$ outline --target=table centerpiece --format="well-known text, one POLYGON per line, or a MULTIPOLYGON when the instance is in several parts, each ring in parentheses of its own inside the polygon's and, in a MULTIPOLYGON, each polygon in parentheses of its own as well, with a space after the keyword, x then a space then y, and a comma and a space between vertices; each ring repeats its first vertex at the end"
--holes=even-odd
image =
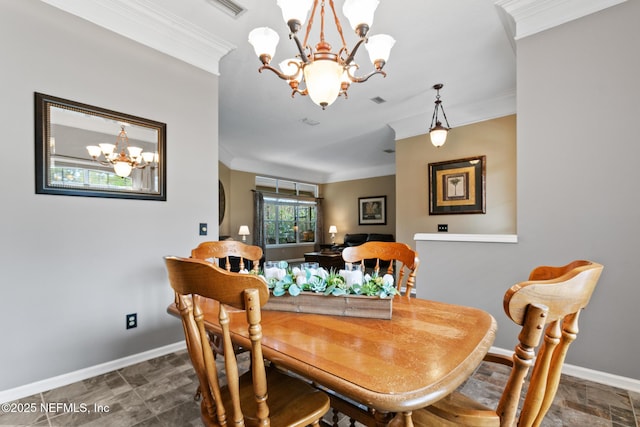
POLYGON ((269 262, 259 274, 266 282, 272 295, 263 310, 287 311, 344 316, 391 319, 393 297, 397 294, 392 274, 383 275, 363 273, 358 266, 337 270, 330 270, 307 263, 292 268, 286 261, 269 262))

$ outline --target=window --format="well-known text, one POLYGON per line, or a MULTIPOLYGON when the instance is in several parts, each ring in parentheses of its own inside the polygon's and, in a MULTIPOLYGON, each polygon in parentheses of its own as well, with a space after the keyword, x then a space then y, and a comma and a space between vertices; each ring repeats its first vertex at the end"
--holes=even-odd
POLYGON ((61 167, 53 166, 50 168, 51 178, 50 180, 53 185, 65 187, 83 187, 89 184, 97 188, 110 188, 133 189, 133 180, 129 177, 121 177, 112 172, 78 167, 61 167))
POLYGON ((315 243, 315 234, 317 218, 317 208, 315 199, 318 189, 317 185, 300 183, 272 178, 256 177, 256 189, 272 194, 264 196, 264 222, 266 242, 267 246, 276 245, 287 245, 315 243))

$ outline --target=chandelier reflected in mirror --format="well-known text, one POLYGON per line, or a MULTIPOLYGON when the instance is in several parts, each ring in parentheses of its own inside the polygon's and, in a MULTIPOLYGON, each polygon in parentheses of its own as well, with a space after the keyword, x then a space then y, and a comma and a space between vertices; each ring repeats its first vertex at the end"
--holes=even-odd
POLYGON ((351 51, 347 47, 340 21, 336 13, 333 0, 328 1, 342 45, 337 53, 332 52, 332 47, 325 39, 325 0, 278 0, 277 4, 281 8, 283 17, 290 30, 289 37, 295 42, 298 52, 296 57, 284 60, 279 65, 280 71, 270 65, 280 38, 274 29, 266 27, 256 28, 249 33, 249 41, 263 64, 258 71, 267 69, 273 72, 280 78, 287 81, 292 91, 292 97, 297 93, 304 96, 308 95, 313 102, 324 109, 331 104, 342 94, 347 99, 347 92, 351 83, 363 83, 376 74, 387 75, 382 69, 387 61, 395 41, 391 36, 383 34, 367 37, 372 24, 375 10, 380 0, 344 0, 343 11, 359 39, 351 51), (375 68, 370 73, 362 76, 355 76, 354 72, 360 67, 354 61, 354 57, 363 43, 375 68), (314 50, 308 43, 314 19, 319 12, 320 18, 320 39, 314 50), (309 19, 302 42, 298 36, 309 14, 309 19))
POLYGON ((102 143, 97 146, 93 145, 85 147, 93 160, 104 166, 113 166, 116 175, 123 177, 128 177, 134 168, 142 169, 148 166, 152 166, 157 165, 158 159, 158 153, 150 152, 143 152, 142 148, 133 146, 129 146, 129 140, 125 129, 125 125, 121 124, 121 129, 116 139, 115 144, 106 143, 102 143), (102 155, 104 160, 99 157, 102 155))

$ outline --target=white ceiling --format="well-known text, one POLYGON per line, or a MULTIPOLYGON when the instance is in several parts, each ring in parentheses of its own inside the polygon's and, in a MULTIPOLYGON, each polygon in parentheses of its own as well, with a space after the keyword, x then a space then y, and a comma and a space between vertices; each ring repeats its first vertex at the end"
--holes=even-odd
MULTIPOLYGON (((515 113, 516 77, 515 38, 519 38, 616 4, 622 0, 381 0, 369 35, 384 33, 391 35, 397 40, 385 69, 388 77, 374 76, 366 83, 351 85, 348 99, 340 98, 324 111, 308 98, 297 95, 292 99, 288 84, 269 71, 258 73, 260 63, 247 39, 250 29, 267 25, 279 32, 280 40, 272 65, 296 54, 296 50, 275 0, 232 0, 247 11, 234 18, 214 4, 214 0, 42 0, 219 76, 219 159, 232 169, 319 183, 395 174, 395 155, 384 150, 394 150, 396 140, 427 133, 436 97, 433 84, 444 83, 441 95, 447 117, 452 128, 467 124, 515 113), (375 97, 386 99, 382 105, 370 100, 375 97), (307 125, 305 121, 319 122, 314 126, 307 125)), ((341 20, 349 50, 358 39, 342 14, 342 0, 336 0, 336 10, 341 20)), ((327 3, 326 37, 337 52, 341 41, 332 34, 333 22, 327 3)), ((355 56, 363 75, 373 69, 365 50, 355 56)), ((317 44, 320 18, 316 17, 309 44, 317 44)))

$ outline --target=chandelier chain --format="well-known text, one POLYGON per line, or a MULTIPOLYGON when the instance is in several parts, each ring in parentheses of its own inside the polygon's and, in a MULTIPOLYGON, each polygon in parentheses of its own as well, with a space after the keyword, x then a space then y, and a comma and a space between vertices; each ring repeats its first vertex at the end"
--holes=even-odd
MULTIPOLYGON (((342 27, 335 10, 334 1, 332 0, 328 0, 330 1, 330 5, 333 14, 336 27, 341 39, 343 48, 347 53, 348 54, 347 44, 345 39, 344 36, 342 27)), ((324 0, 323 3, 324 5, 324 0)))
MULTIPOLYGON (((304 47, 308 46, 308 41, 311 29, 312 29, 314 19, 317 7, 318 2, 314 0, 312 11, 308 22, 304 40, 303 45, 304 47)), ((324 9, 324 0, 321 7, 324 9)))

